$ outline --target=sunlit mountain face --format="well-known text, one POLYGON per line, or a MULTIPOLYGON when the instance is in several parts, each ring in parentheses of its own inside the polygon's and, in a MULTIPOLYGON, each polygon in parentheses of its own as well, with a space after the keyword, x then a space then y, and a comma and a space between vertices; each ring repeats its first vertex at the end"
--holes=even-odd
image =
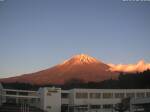
POLYGON ((79 54, 81 55, 76 55, 60 64, 57 65, 48 69, 33 73, 29 74, 21 75, 22 76, 13 77, 2 79, 0 81, 5 83, 16 82, 27 83, 39 85, 56 84, 63 84, 68 81, 74 79, 81 80, 84 82, 97 82, 109 79, 113 79, 117 78, 118 74, 118 72, 136 72, 134 71, 140 72, 145 70, 149 68, 149 64, 146 64, 142 61, 141 60, 138 64, 132 65, 122 65, 106 64, 101 61, 97 60, 97 59, 85 54, 79 54))

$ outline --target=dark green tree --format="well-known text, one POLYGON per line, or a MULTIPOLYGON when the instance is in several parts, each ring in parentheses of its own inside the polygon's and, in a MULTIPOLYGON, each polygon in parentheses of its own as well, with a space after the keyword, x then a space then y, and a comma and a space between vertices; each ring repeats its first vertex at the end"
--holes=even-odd
POLYGON ((116 104, 116 107, 115 105, 114 110, 120 112, 124 112, 128 110, 129 110, 130 106, 130 102, 129 104, 130 100, 130 98, 124 98, 126 99, 122 99, 120 103, 116 104))

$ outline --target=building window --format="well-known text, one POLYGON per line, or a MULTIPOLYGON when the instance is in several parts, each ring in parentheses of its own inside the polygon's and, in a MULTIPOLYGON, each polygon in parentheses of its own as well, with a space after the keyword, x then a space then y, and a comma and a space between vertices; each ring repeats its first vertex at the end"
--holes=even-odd
POLYGON ((30 102, 33 103, 37 102, 36 101, 36 99, 35 98, 31 98, 30 102))
POLYGON ((134 98, 135 97, 135 93, 126 93, 126 97, 129 97, 134 98))
POLYGON ((40 102, 40 98, 38 98, 37 101, 40 102))
POLYGON ((113 108, 113 105, 111 104, 105 104, 104 106, 103 104, 103 109, 109 109, 113 108))
POLYGON ((16 95, 18 93, 15 91, 6 91, 6 94, 11 95, 16 95))
POLYGON ((52 107, 50 106, 45 107, 50 110, 52 107))
POLYGON ((101 98, 101 93, 90 93, 90 98, 97 99, 97 98, 101 98))
POLYGON ((63 98, 68 98, 69 96, 69 94, 67 93, 62 93, 61 96, 63 98))
POLYGON ((124 93, 115 93, 115 98, 124 98, 124 93))
POLYGON ((148 97, 150 97, 150 92, 147 92, 146 95, 148 97))
POLYGON ((29 92, 19 92, 19 95, 26 95, 27 97, 28 93, 29 92))
POLYGON ((51 93, 49 92, 47 92, 47 96, 51 96, 51 93))
POLYGON ((103 98, 113 98, 113 93, 103 93, 103 98))
POLYGON ((136 96, 139 98, 143 98, 145 95, 146 94, 142 92, 140 93, 136 93, 136 96))
POLYGON ((81 98, 86 99, 88 98, 88 93, 76 93, 76 98, 81 99, 79 98, 83 99, 81 98))
POLYGON ((68 104, 62 104, 61 107, 61 111, 64 112, 69 112, 68 104))
POLYGON ((100 109, 101 107, 101 105, 90 105, 90 108, 93 109, 100 109))

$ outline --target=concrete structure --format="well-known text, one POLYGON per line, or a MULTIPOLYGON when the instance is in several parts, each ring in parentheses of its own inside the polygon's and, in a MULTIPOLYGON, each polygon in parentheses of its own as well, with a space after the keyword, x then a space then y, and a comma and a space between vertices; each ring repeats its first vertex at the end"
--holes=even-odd
POLYGON ((47 112, 61 112, 61 89, 59 88, 50 88, 46 87, 48 88, 40 88, 38 92, 38 96, 40 97, 40 103, 39 107, 47 112))
POLYGON ((66 106, 66 110, 68 105, 68 110, 76 112, 82 112, 86 111, 95 112, 95 111, 100 112, 113 112, 116 104, 121 102, 122 99, 130 97, 131 98, 141 98, 148 97, 150 93, 150 89, 71 89, 73 90, 63 91, 62 90, 62 94, 66 94, 67 95, 62 95, 62 105, 66 106), (63 97, 64 96, 66 97, 63 97))
MULTIPOLYGON (((61 112, 61 89, 59 88, 51 88, 45 87, 47 88, 41 88, 37 91, 21 90, 7 89, 0 89, 1 91, 0 104, 7 103, 12 104, 12 103, 16 104, 27 105, 33 106, 41 109, 47 112, 61 112)), ((2 86, 0 87, 2 88, 2 86)))
POLYGON ((15 103, 19 104, 20 103, 24 104, 28 104, 32 106, 37 106, 39 105, 39 101, 40 99, 38 95, 37 96, 37 91, 20 90, 10 89, 2 89, 2 103, 6 103, 4 102, 11 103, 15 103))
POLYGON ((150 97, 144 97, 146 98, 141 98, 131 99, 130 104, 130 112, 150 112, 150 97))
POLYGON ((31 105, 40 108, 45 111, 48 112, 97 112, 115 112, 114 108, 116 104, 120 103, 122 99, 131 97, 130 98, 132 99, 130 103, 130 107, 132 107, 127 111, 131 110, 131 112, 137 112, 133 110, 135 110, 135 106, 137 106, 137 104, 147 104, 141 102, 150 102, 150 89, 76 89, 66 90, 62 90, 59 88, 53 88, 47 87, 41 88, 37 91, 18 90, 6 89, 2 88, 2 85, 0 91, 1 95, 0 100, 1 104, 4 103, 21 103, 31 105), (138 99, 142 99, 144 98, 147 97, 144 101, 138 99))

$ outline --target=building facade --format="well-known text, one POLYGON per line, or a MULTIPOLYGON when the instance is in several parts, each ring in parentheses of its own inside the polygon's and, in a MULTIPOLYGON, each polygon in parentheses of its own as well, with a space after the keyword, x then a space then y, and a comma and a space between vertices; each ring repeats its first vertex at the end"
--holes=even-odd
POLYGON ((39 106, 41 109, 46 111, 47 112, 61 112, 61 89, 59 88, 50 88, 46 87, 48 88, 40 88, 37 93, 38 93, 38 95, 40 99, 39 106))
POLYGON ((144 97, 146 98, 141 98, 131 99, 130 102, 130 112, 150 112, 150 97, 144 97))
POLYGON ((77 89, 65 90, 61 90, 61 88, 47 87, 40 88, 38 91, 16 90, 10 89, 4 89, 1 85, 0 94, 0 104, 7 103, 17 103, 21 104, 22 103, 34 106, 43 110, 47 112, 116 112, 114 108, 116 105, 122 101, 122 99, 129 98, 131 98, 130 104, 130 108, 126 110, 126 112, 132 110, 131 112, 135 112, 133 107, 137 104, 133 102, 137 102, 136 99, 141 99, 146 98, 150 103, 150 89, 77 89))
POLYGON ((62 105, 67 107, 68 105, 68 110, 76 112, 90 111, 91 112, 115 112, 114 107, 119 103, 123 100, 121 99, 130 98, 134 99, 139 98, 141 98, 150 97, 149 95, 150 93, 150 89, 74 89, 66 91, 63 92, 62 90, 62 105))

